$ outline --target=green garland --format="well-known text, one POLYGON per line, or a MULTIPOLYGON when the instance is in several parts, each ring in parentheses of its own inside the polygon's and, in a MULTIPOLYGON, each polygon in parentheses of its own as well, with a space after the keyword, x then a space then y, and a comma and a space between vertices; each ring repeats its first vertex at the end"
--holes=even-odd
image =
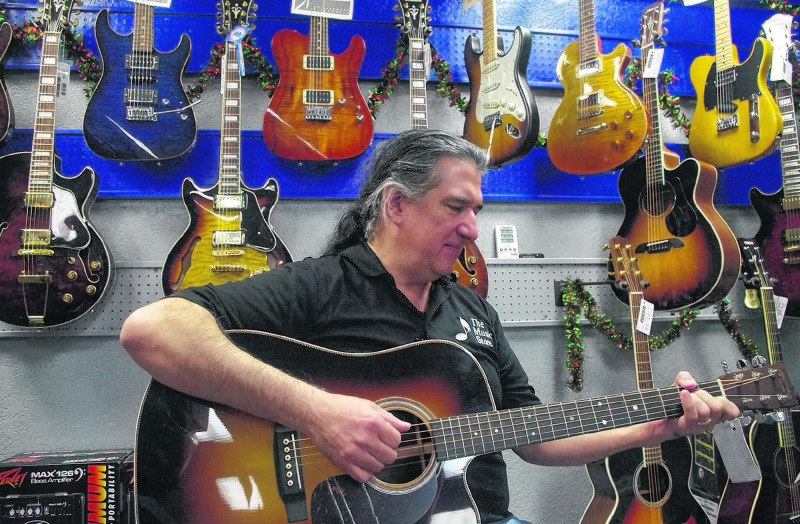
POLYGON ((730 299, 724 299, 714 306, 719 318, 729 335, 736 343, 741 353, 746 359, 751 360, 756 356, 760 354, 757 345, 750 339, 744 336, 739 326, 738 320, 733 318, 728 306, 730 303, 730 299))

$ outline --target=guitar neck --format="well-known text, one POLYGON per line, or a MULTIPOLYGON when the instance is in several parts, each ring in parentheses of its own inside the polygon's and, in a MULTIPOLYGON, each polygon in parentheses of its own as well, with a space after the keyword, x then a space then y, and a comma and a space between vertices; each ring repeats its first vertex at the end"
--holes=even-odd
POLYGON ((779 81, 774 83, 776 87, 776 101, 780 108, 784 124, 780 140, 780 150, 784 197, 784 210, 793 209, 800 207, 800 146, 798 138, 792 88, 786 81, 779 81))
POLYGON ((326 17, 316 16, 312 16, 310 22, 309 45, 309 54, 312 56, 327 56, 329 47, 328 46, 328 21, 326 17))
POLYGON ((496 23, 495 5, 494 0, 483 0, 483 48, 481 56, 484 66, 497 60, 496 23))
POLYGON ((656 190, 655 187, 662 184, 664 180, 664 165, 662 136, 660 126, 660 119, 659 102, 657 80, 653 78, 642 78, 643 101, 647 110, 651 117, 652 125, 652 129, 646 149, 646 183, 649 194, 654 195, 656 190))
POLYGON ((241 79, 238 62, 238 55, 235 42, 224 41, 225 53, 222 64, 222 107, 221 138, 219 158, 219 195, 241 195, 241 79))
POLYGON ((132 48, 134 52, 152 52, 154 48, 154 32, 153 28, 154 18, 154 7, 138 3, 134 3, 134 20, 133 41, 132 48))
POLYGON ((596 33, 593 0, 579 0, 579 42, 580 64, 588 64, 595 61, 599 52, 596 33))
POLYGON ((730 9, 728 0, 714 0, 714 12, 715 34, 716 49, 715 56, 717 75, 721 72, 732 68, 736 65, 734 61, 730 19, 730 9))
MULTIPOLYGON (((435 450, 441 460, 447 460, 501 451, 520 446, 550 441, 668 418, 678 417, 683 413, 678 385, 664 388, 654 389, 562 403, 450 417, 435 420, 430 424, 435 450)), ((724 396, 724 389, 721 381, 716 380, 697 384, 713 396, 724 396)))
POLYGON ((56 98, 58 81, 58 66, 61 38, 61 31, 49 31, 44 33, 40 65, 39 79, 37 91, 37 99, 32 148, 32 157, 29 180, 29 193, 49 193, 52 188, 52 180, 54 152, 54 141, 56 98))
POLYGON ((421 38, 415 38, 409 37, 409 69, 410 91, 410 103, 411 129, 428 129, 428 124, 426 83, 427 85, 427 70, 425 56, 425 41, 421 38))

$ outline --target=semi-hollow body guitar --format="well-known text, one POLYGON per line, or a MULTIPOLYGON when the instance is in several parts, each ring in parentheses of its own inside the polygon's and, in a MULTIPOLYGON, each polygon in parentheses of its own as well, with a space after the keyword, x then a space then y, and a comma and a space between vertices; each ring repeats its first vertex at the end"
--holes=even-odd
POLYGON ((57 62, 63 28, 68 24, 72 2, 55 2, 47 0, 43 8, 46 29, 43 36, 32 151, 7 154, 0 159, 0 242, 0 321, 19 326, 40 328, 60 325, 75 320, 90 311, 104 295, 109 285, 113 270, 110 255, 103 241, 88 218, 88 211, 97 193, 98 183, 94 171, 88 167, 75 177, 62 177, 60 159, 55 152, 55 125, 57 62))
POLYGON ((13 38, 13 27, 9 22, 5 21, 0 24, 0 142, 4 141, 13 132, 15 121, 13 107, 7 91, 3 74, 8 57, 7 53, 13 38))
MULTIPOLYGON (((283 427, 224 406, 180 393, 152 380, 143 400, 138 421, 135 454, 137 515, 139 524, 270 524, 296 522, 337 523, 390 522, 400 524, 437 521, 474 523, 478 520, 463 476, 474 456, 520 446, 680 415, 682 411, 678 386, 497 412, 485 375, 472 353, 450 341, 424 341, 368 354, 340 352, 257 331, 227 331, 232 341, 259 359, 330 392, 370 399, 413 425, 404 435, 396 462, 365 484, 357 483, 324 457, 309 439, 290 428, 283 427), (330 513, 321 500, 327 490, 346 511, 343 516, 330 513)), ((715 397, 722 395, 749 409, 770 409, 798 402, 785 370, 778 366, 758 370, 754 375, 725 376, 698 385, 715 397)))
POLYGON ((690 129, 689 146, 694 158, 720 168, 754 161, 770 153, 776 148, 783 123, 780 110, 767 85, 767 77, 771 63, 772 45, 765 39, 760 37, 755 40, 750 55, 744 63, 739 63, 737 49, 731 42, 730 10, 728 0, 714 0, 714 17, 716 41, 716 55, 696 57, 690 66, 690 78, 697 95, 697 102, 690 129))
POLYGON ((548 131, 547 152, 554 166, 568 173, 583 175, 604 173, 615 170, 635 159, 644 148, 644 142, 650 127, 650 116, 640 98, 622 82, 623 75, 631 59, 631 50, 621 43, 609 54, 600 54, 600 40, 595 31, 593 1, 579 0, 580 19, 578 40, 567 45, 556 65, 557 75, 564 88, 564 97, 554 113, 548 131))
POLYGON ((88 147, 97 155, 113 161, 156 161, 170 159, 186 153, 195 143, 197 132, 195 116, 183 87, 182 79, 191 51, 191 42, 186 34, 182 35, 178 46, 170 52, 157 52, 153 46, 153 6, 134 3, 134 32, 128 35, 120 35, 110 27, 108 8, 99 11, 95 24, 95 34, 103 65, 102 75, 88 103, 84 117, 83 130, 88 147))

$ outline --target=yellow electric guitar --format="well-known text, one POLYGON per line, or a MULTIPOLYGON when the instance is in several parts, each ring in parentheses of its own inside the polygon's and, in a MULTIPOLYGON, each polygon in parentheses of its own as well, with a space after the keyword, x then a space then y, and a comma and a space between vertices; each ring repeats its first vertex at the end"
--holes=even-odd
POLYGON ((769 154, 777 147, 779 135, 783 127, 780 109, 767 86, 767 77, 772 58, 772 45, 764 38, 758 37, 753 44, 750 56, 744 63, 739 63, 737 50, 731 40, 729 0, 714 0, 714 11, 716 42, 716 56, 705 55, 695 58, 690 69, 690 77, 697 95, 697 104, 690 128, 689 145, 693 157, 720 168, 754 161, 769 154))

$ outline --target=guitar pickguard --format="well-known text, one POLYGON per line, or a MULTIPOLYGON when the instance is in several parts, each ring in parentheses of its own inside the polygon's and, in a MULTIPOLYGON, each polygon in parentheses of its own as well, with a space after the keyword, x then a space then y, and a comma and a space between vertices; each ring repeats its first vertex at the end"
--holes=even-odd
POLYGON ((707 111, 715 110, 719 113, 733 113, 736 109, 735 105, 731 108, 726 108, 725 105, 735 100, 744 101, 754 94, 760 96, 762 92, 758 82, 759 67, 764 59, 764 43, 760 40, 756 40, 753 50, 747 61, 732 68, 718 74, 716 60, 713 64, 707 76, 704 92, 703 101, 704 106, 707 111), (726 98, 720 99, 719 94, 724 93, 726 98))

